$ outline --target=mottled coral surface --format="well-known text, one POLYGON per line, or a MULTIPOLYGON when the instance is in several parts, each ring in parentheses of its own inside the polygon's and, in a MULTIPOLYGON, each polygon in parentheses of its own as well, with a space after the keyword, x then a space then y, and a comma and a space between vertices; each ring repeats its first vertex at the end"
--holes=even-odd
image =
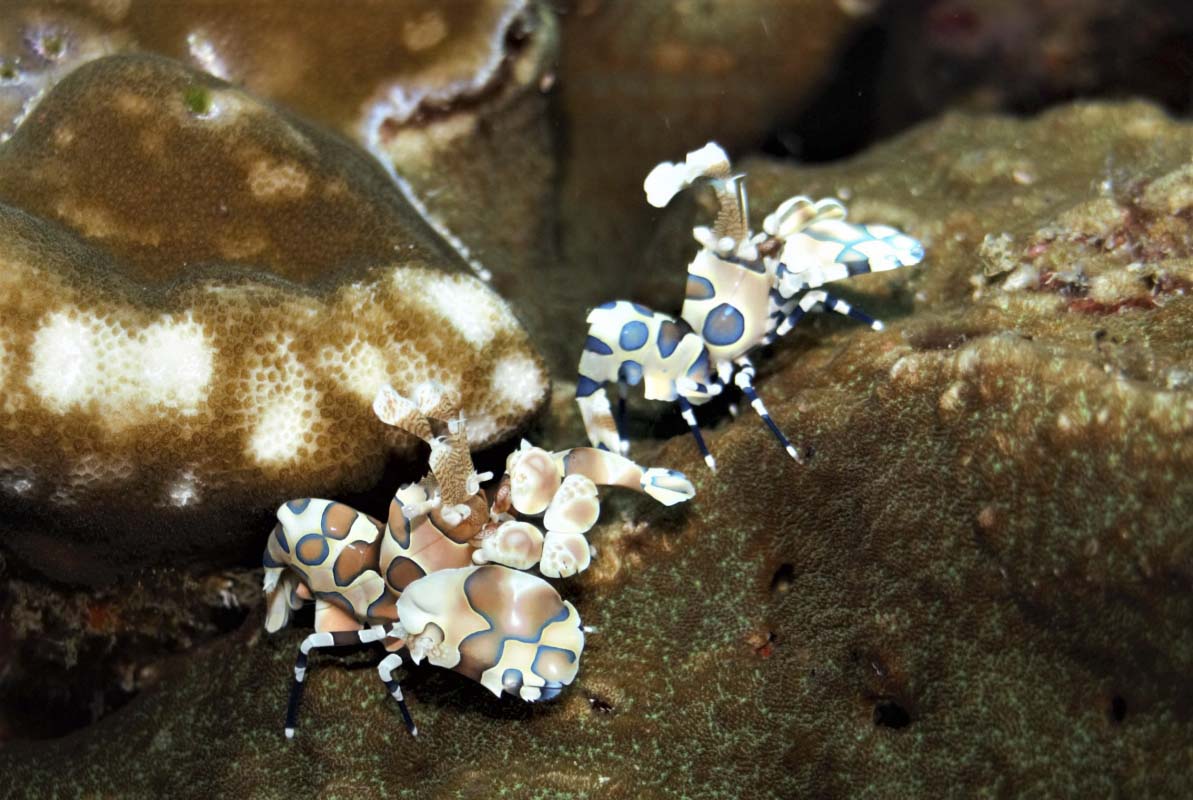
POLYGON ((1193 366, 1185 337, 1193 312, 1180 271, 1190 254, 1185 167, 1193 132, 1147 105, 1078 105, 1026 122, 954 115, 835 168, 800 169, 761 160, 747 164, 758 210, 795 191, 850 194, 856 220, 894 221, 925 240, 930 255, 920 268, 855 280, 840 293, 887 318, 889 330, 874 334, 833 318, 807 322, 764 358, 760 390, 778 422, 815 455, 803 466, 794 463, 750 414, 709 432, 721 469, 709 474, 686 437, 671 441, 651 458, 696 476, 698 495, 692 503, 663 511, 627 498, 607 505, 592 569, 562 589, 598 633, 590 635, 578 681, 553 705, 498 701, 457 676, 424 668, 407 671, 404 683, 423 735, 409 740, 365 657, 317 658, 296 740, 286 743, 280 725, 298 631, 266 639, 253 618, 239 634, 175 661, 160 686, 91 728, 56 742, 9 745, 0 756, 13 796, 41 796, 51 787, 109 796, 244 794, 255 795, 634 797, 1181 796, 1189 792, 1193 657, 1193 558, 1187 521, 1193 496, 1193 410, 1184 377, 1193 366))
POLYGON ((475 445, 491 444, 526 422, 547 396, 543 364, 510 308, 439 238, 378 163, 362 150, 215 78, 157 56, 113 56, 83 65, 59 82, 0 150, 0 256, 4 263, 0 301, 0 506, 6 510, 4 543, 33 565, 60 580, 95 582, 166 560, 228 563, 243 554, 265 512, 290 495, 369 488, 391 454, 413 455, 415 443, 378 424, 369 405, 385 382, 407 387, 431 378, 460 393, 475 445))

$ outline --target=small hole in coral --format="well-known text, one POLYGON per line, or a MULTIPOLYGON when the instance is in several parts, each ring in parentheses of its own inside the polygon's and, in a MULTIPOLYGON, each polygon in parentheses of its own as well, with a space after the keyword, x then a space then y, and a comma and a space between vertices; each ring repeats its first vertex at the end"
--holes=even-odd
POLYGON ((891 699, 884 699, 875 704, 873 717, 875 725, 895 729, 903 729, 911 723, 910 713, 901 705, 891 699))
POLYGON ((1125 698, 1117 694, 1111 699, 1109 711, 1109 717, 1112 722, 1117 724, 1123 722, 1127 713, 1127 704, 1125 698))
POLYGON ((592 711, 599 714, 607 714, 612 715, 615 711, 614 706, 609 702, 595 695, 590 695, 588 698, 592 711))
POLYGON ((771 593, 787 593, 791 588, 795 579, 795 573, 794 566, 789 563, 783 563, 774 574, 770 586, 771 593))

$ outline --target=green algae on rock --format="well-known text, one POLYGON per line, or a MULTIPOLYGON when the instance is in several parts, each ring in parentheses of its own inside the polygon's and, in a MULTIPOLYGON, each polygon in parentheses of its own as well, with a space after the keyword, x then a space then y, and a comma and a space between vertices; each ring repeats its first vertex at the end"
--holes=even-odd
POLYGON ((293 797, 295 793, 348 791, 367 796, 815 797, 1000 796, 1185 796, 1190 790, 1188 743, 1193 734, 1193 554, 1187 522, 1193 501, 1193 411, 1185 375, 1193 369, 1187 341, 1193 310, 1177 270, 1193 246, 1183 196, 1193 127, 1172 122, 1149 105, 1076 105, 1029 122, 953 115, 844 165, 804 170, 761 160, 748 165, 756 208, 764 211, 791 193, 848 193, 854 217, 891 219, 927 243, 928 259, 914 270, 854 279, 841 292, 887 318, 881 335, 833 319, 807 320, 764 361, 760 389, 777 421, 817 454, 796 466, 748 414, 710 434, 721 468, 709 474, 685 436, 651 459, 686 471, 700 484, 692 504, 662 511, 623 497, 592 536, 599 558, 564 591, 599 633, 590 637, 578 681, 553 704, 534 707, 493 702, 455 676, 413 668, 403 680, 424 735, 395 748, 401 724, 370 669, 319 668, 308 689, 303 738, 287 746, 280 731, 286 686, 263 675, 288 676, 300 633, 267 640, 252 628, 176 663, 161 685, 93 728, 56 742, 14 744, 0 751, 0 768, 16 797, 48 792, 151 797, 166 785, 183 794, 293 797))
POLYGON ((0 490, 6 518, 3 544, 59 579, 93 581, 166 559, 224 562, 259 546, 248 532, 280 498, 371 486, 391 451, 413 452, 414 442, 379 427, 368 407, 377 388, 388 381, 402 387, 433 378, 460 391, 475 445, 492 443, 524 423, 547 398, 542 363, 507 305, 465 269, 368 154, 208 75, 155 56, 115 56, 88 63, 61 80, 0 149, 0 246, 4 263, 0 347, 4 401, 0 414, 0 490))

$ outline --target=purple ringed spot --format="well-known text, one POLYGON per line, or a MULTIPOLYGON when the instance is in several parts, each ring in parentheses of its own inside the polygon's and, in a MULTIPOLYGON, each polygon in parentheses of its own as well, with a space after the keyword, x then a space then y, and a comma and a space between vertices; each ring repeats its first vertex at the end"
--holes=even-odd
POLYGON ((296 556, 301 563, 308 566, 316 566, 322 563, 327 557, 329 553, 329 546, 323 534, 314 533, 303 536, 298 542, 295 548, 296 556))
POLYGON ((504 690, 511 694, 516 694, 521 688, 523 684, 523 677, 521 671, 513 668, 509 668, 504 671, 502 677, 502 685, 504 690))
POLYGON ((658 351, 663 358, 667 358, 675 351, 686 332, 685 326, 665 319, 659 326, 657 338, 658 351))
POLYGON ((703 338, 711 344, 719 346, 732 345, 741 339, 745 328, 745 319, 738 309, 727 303, 723 303, 712 310, 706 319, 703 331, 703 338))
POLYGON ((404 506, 395 496, 391 501, 388 522, 390 536, 404 549, 410 548, 411 529, 410 522, 403 510, 404 506), (395 523, 400 520, 400 524, 395 523))
POLYGON ((514 613, 515 609, 504 607, 498 602, 494 608, 489 606, 500 597, 519 599, 511 592, 507 594, 506 574, 498 571, 505 568, 481 567, 464 580, 464 595, 469 607, 482 618, 487 628, 467 635, 459 644, 462 660, 455 670, 467 669, 466 662, 473 661, 473 666, 491 667, 501 662, 505 644, 510 641, 537 644, 541 639, 545 630, 552 624, 566 620, 569 614, 568 609, 548 585, 543 585, 551 594, 550 599, 541 597, 537 600, 523 595, 527 605, 514 613), (522 628, 518 633, 510 629, 511 625, 522 628), (536 602, 544 605, 535 607, 536 602))
POLYGON ((579 398, 587 397, 593 394, 599 388, 601 384, 584 375, 580 375, 577 383, 576 396, 579 398))
POLYGON ((643 368, 641 364, 632 360, 624 360, 620 366, 618 372, 618 379, 633 387, 642 381, 643 374, 643 368))
POLYGON ((626 323, 621 330, 619 338, 619 344, 622 349, 628 351, 640 349, 647 341, 649 334, 646 324, 640 321, 632 321, 626 323))
POLYGON ((358 515, 356 511, 343 503, 331 502, 325 508, 321 518, 321 529, 324 534, 338 540, 346 538, 358 515))
POLYGON ((614 352, 610 346, 596 337, 590 335, 586 338, 583 350, 601 355, 610 355, 614 352))
POLYGON ((688 370, 686 374, 687 377, 703 382, 709 377, 710 358, 707 349, 702 349, 699 355, 688 370))
POLYGON ((273 534, 276 541, 284 553, 289 554, 290 552, 289 544, 288 544, 283 526, 280 523, 274 526, 273 534))
POLYGON ((305 511, 311 502, 311 498, 303 498, 289 501, 285 505, 293 514, 298 515, 305 511))
POLYGON ((705 278, 693 275, 688 275, 685 293, 686 299, 697 300, 705 300, 712 299, 715 295, 715 290, 713 284, 705 278))
POLYGON ((427 574, 425 570, 415 561, 405 556, 397 556, 392 560, 387 569, 385 579, 388 586, 395 591, 402 591, 411 583, 427 574))
POLYGON ((531 666, 531 671, 549 683, 553 682, 560 685, 565 673, 576 660, 576 654, 566 650, 546 645, 539 645, 533 662, 531 666))

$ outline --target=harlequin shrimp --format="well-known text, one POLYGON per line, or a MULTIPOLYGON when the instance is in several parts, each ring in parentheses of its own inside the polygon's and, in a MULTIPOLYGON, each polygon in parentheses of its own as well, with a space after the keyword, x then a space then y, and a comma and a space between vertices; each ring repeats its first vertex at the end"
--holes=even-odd
POLYGON ((713 226, 694 227, 693 236, 701 247, 689 266, 685 298, 679 319, 628 301, 608 302, 592 310, 587 317, 589 329, 579 364, 577 400, 592 446, 625 454, 629 447, 623 431, 627 388, 642 383, 645 398, 677 403, 708 467, 715 470, 715 460, 704 443, 693 408, 719 395, 731 379, 788 453, 798 462, 802 455, 772 419, 754 387, 755 368, 749 353, 787 333, 808 312, 820 306, 881 330, 883 323, 819 288, 827 283, 865 273, 886 271, 919 263, 925 254, 920 242, 889 226, 846 223, 846 208, 835 199, 788 198, 764 219, 762 233, 749 230, 747 193, 742 175, 733 175, 726 153, 712 142, 688 154, 684 164, 665 162, 655 166, 643 184, 650 204, 661 208, 686 187, 703 178, 712 186, 719 207, 713 226), (603 385, 616 380, 619 388, 618 414, 615 419, 603 385))
MULTIPOLYGON (((392 500, 386 524, 334 500, 298 499, 282 505, 264 553, 267 631, 274 632, 287 624, 291 612, 312 599, 315 604, 315 630, 300 646, 286 719, 285 735, 293 737, 310 654, 313 649, 381 641, 390 652, 378 665, 379 676, 396 702, 411 735, 418 733, 393 672, 403 663, 396 651, 405 646, 415 665, 423 660, 464 674, 499 695, 504 691, 530 701, 554 698, 576 676, 584 639, 577 611, 541 578, 498 564, 472 565, 473 540, 491 517, 480 483, 487 475, 475 473, 454 397, 427 383, 418 388, 414 402, 385 387, 373 405, 382 419, 424 439, 431 445, 430 473, 419 483, 401 487, 392 500)), ((517 552, 516 543, 507 543, 505 551, 517 552)))
MULTIPOLYGON (((381 641, 390 652, 379 664, 378 673, 395 700, 412 735, 417 732, 393 672, 402 664, 396 651, 406 646, 415 665, 423 660, 466 674, 498 695, 505 691, 528 701, 551 699, 575 678, 584 642, 578 612, 541 578, 520 571, 538 564, 545 575, 571 575, 587 566, 590 551, 581 534, 582 549, 569 538, 551 540, 553 533, 565 538, 586 531, 599 512, 594 492, 561 492, 562 484, 546 490, 543 475, 525 465, 504 476, 492 508, 481 485, 492 473, 476 473, 469 451, 465 425, 454 397, 435 384, 421 384, 410 400, 387 386, 379 392, 372 407, 380 420, 421 438, 430 446, 430 472, 418 483, 401 486, 391 502, 386 523, 336 501, 306 498, 283 503, 264 553, 267 631, 274 632, 287 625, 291 612, 314 600, 316 630, 301 644, 286 720, 286 736, 293 736, 310 653, 321 648, 381 641), (551 494, 543 508, 551 512, 548 536, 507 512, 525 505, 521 498, 534 491, 551 494)), ((608 452, 587 460, 580 451, 558 453, 564 472, 594 482, 633 486, 669 504, 692 497, 692 487, 682 475, 668 470, 646 469, 608 452)))

